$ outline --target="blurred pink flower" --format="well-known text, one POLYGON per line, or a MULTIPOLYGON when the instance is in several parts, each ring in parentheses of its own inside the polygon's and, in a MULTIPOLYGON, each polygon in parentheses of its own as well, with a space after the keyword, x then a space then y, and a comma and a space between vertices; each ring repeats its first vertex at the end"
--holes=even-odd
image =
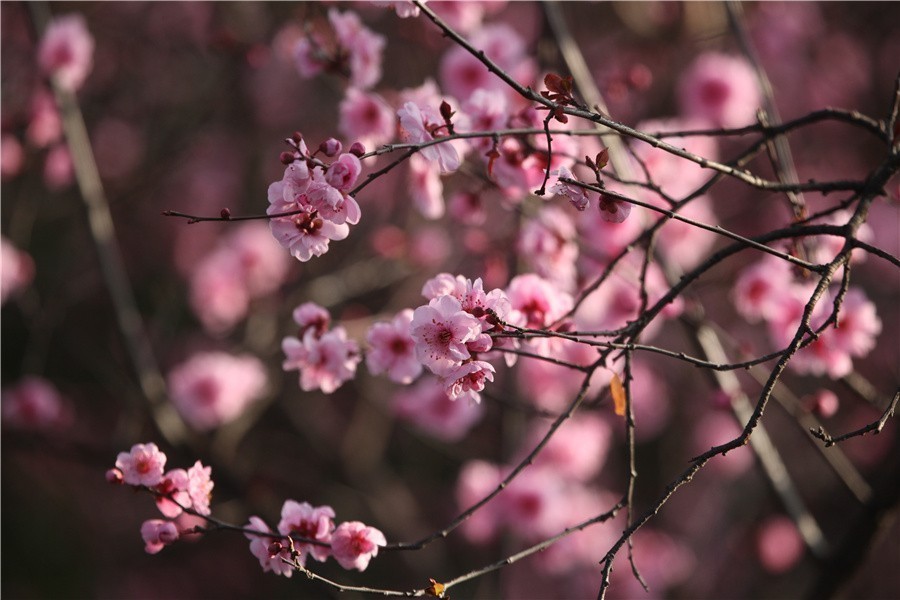
POLYGON ((155 519, 144 521, 141 527, 141 534, 145 544, 145 551, 150 554, 155 554, 161 551, 164 546, 174 543, 179 537, 179 533, 177 527, 170 521, 155 519))
POLYGON ((26 376, 14 386, 4 389, 2 393, 2 416, 4 425, 22 429, 39 430, 50 430, 63 428, 69 425, 71 421, 70 411, 56 387, 48 381, 42 378, 33 376, 26 376))
POLYGON ((13 134, 4 133, 0 139, 0 175, 4 181, 11 179, 20 173, 24 165, 25 154, 19 139, 13 134))
MULTIPOLYGON (((605 463, 612 440, 612 429, 606 421, 594 414, 583 414, 565 422, 558 434, 553 436, 534 461, 533 466, 547 468, 557 472, 562 476, 586 483, 598 474, 605 463)), ((547 432, 547 425, 542 423, 532 428, 518 455, 521 459, 537 445, 547 432)))
POLYGON ((303 337, 308 329, 312 329, 318 338, 327 331, 330 326, 331 320, 330 313, 324 308, 312 302, 307 302, 296 307, 292 313, 293 320, 300 326, 299 337, 303 337))
POLYGON ((369 370, 374 376, 385 372, 391 380, 403 384, 409 384, 422 373, 422 364, 417 360, 414 348, 416 343, 410 334, 410 326, 414 312, 410 309, 404 309, 397 314, 390 323, 382 322, 376 323, 368 330, 367 341, 369 348, 365 358, 369 370))
POLYGON ((123 481, 127 484, 136 486, 141 485, 151 487, 160 483, 167 458, 153 442, 146 444, 135 444, 129 452, 119 452, 115 465, 123 474, 123 481))
POLYGON ((377 529, 356 521, 341 523, 334 531, 331 542, 333 556, 344 569, 356 569, 362 572, 366 569, 371 559, 378 555, 378 547, 387 545, 385 535, 377 529))
POLYGON ((805 545, 795 524, 790 518, 782 515, 778 515, 767 518, 760 526, 757 532, 756 543, 757 556, 764 569, 770 573, 777 574, 783 573, 791 569, 802 559, 805 549, 805 545))
POLYGON ((698 57, 683 73, 679 85, 679 104, 683 115, 706 119, 719 126, 727 128, 741 127, 754 123, 756 111, 761 105, 762 99, 755 73, 749 63, 744 58, 713 52, 708 52, 698 57))
POLYGON ((578 238, 574 222, 567 212, 556 206, 543 206, 533 219, 526 220, 521 227, 517 242, 517 248, 520 255, 538 275, 556 284, 562 289, 568 291, 574 290, 576 282, 576 262, 580 253, 576 242, 578 238))
POLYGON ((62 136, 62 124, 55 100, 49 90, 42 87, 36 90, 31 98, 29 110, 29 121, 26 133, 26 138, 30 144, 38 148, 45 148, 60 140, 62 136))
POLYGON ((381 79, 381 73, 382 54, 386 41, 385 37, 375 33, 364 26, 355 12, 350 11, 340 12, 333 8, 328 12, 328 18, 332 25, 339 45, 349 56, 350 81, 352 86, 362 89, 369 89, 381 79))
MULTIPOLYGON (((335 515, 334 510, 329 506, 312 507, 308 502, 299 503, 293 500, 286 500, 283 505, 281 513, 281 519, 277 527, 279 532, 283 535, 292 535, 310 540, 315 540, 327 544, 331 542, 335 515)), ((324 562, 331 553, 331 547, 295 541, 295 548, 300 554, 300 563, 305 565, 306 557, 311 556, 319 562, 324 562)))
MULTIPOLYGON (((480 501, 496 488, 502 479, 499 468, 495 465, 481 460, 472 460, 462 465, 457 478, 455 496, 459 510, 465 510, 480 501)), ((502 515, 500 504, 496 497, 483 506, 462 523, 461 528, 463 534, 469 541, 479 544, 489 543, 496 535, 500 528, 502 515)))
POLYGON ((409 158, 408 191, 415 207, 424 218, 432 220, 439 219, 444 216, 445 206, 443 195, 443 185, 440 178, 440 167, 438 163, 431 162, 416 154, 409 158))
POLYGON ((542 328, 554 322, 571 309, 574 303, 572 296, 538 275, 529 273, 517 276, 511 280, 506 291, 512 309, 512 313, 509 319, 513 324, 529 328, 542 328))
POLYGON ((61 190, 71 185, 74 181, 74 169, 71 155, 68 148, 65 144, 58 144, 49 149, 45 157, 44 170, 43 174, 45 183, 49 189, 56 191, 61 190))
POLYGON ((53 76, 61 86, 71 91, 75 91, 81 87, 93 65, 94 40, 87 28, 83 17, 78 14, 70 14, 55 18, 48 25, 42 37, 38 51, 38 62, 44 75, 53 76))
POLYGON ((34 262, 29 254, 18 249, 4 236, 0 236, 0 304, 4 303, 10 297, 29 285, 33 279, 35 271, 34 262))
POLYGON ((464 401, 457 401, 449 398, 441 381, 433 377, 425 377, 410 388, 399 391, 392 402, 392 408, 397 417, 412 424, 418 429, 445 442, 454 442, 462 439, 471 428, 482 418, 483 410, 480 404, 464 401))
POLYGON ((346 94, 339 107, 339 120, 338 129, 347 139, 358 141, 368 148, 375 149, 382 145, 391 141, 396 131, 396 117, 393 110, 387 104, 382 97, 374 93, 362 91, 352 87, 347 89, 346 94))
POLYGON ((249 405, 261 398, 265 392, 267 378, 264 366, 257 358, 247 355, 237 356, 221 352, 205 352, 196 354, 169 371, 167 378, 170 398, 179 412, 192 428, 199 431, 205 431, 213 429, 237 419, 249 405))

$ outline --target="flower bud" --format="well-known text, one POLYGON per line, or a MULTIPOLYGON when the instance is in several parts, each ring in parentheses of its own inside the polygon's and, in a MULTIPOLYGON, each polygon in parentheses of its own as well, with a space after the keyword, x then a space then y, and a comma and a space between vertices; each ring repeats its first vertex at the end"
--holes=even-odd
POLYGON ((352 144, 348 152, 360 158, 366 153, 366 149, 364 145, 357 141, 352 144))
POLYGON ((330 138, 320 143, 319 149, 322 153, 329 157, 333 157, 340 153, 342 149, 342 145, 340 141, 334 138, 330 138))

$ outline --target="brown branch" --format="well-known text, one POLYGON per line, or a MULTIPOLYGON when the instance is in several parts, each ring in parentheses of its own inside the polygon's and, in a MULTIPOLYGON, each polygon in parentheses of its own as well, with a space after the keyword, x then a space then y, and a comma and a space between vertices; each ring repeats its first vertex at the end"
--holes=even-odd
POLYGON ((810 429, 810 433, 815 437, 824 443, 826 447, 830 447, 836 444, 852 438, 863 436, 872 433, 876 435, 881 432, 890 418, 894 415, 900 396, 900 390, 898 390, 880 418, 856 430, 834 437, 826 433, 825 429, 821 426, 817 429, 810 429))

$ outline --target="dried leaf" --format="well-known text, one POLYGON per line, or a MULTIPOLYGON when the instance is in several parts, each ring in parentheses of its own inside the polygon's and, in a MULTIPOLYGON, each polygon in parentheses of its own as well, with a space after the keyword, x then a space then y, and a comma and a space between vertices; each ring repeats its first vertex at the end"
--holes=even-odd
POLYGON ((425 592, 429 595, 439 598, 443 598, 445 590, 445 584, 439 583, 433 579, 429 578, 431 585, 425 588, 425 592))
POLYGON ((617 374, 614 374, 610 382, 610 390, 614 405, 614 411, 617 416, 625 416, 626 410, 626 393, 622 382, 617 374))

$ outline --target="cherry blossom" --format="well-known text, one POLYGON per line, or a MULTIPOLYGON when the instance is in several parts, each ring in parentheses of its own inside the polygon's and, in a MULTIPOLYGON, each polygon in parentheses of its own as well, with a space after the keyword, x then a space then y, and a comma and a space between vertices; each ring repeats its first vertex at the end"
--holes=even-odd
POLYGON ((367 147, 378 147, 392 140, 396 130, 396 117, 394 112, 381 96, 354 88, 349 88, 339 106, 339 119, 338 130, 349 139, 357 140, 367 147))
POLYGON ((293 319, 300 327, 300 336, 302 337, 309 328, 315 331, 315 336, 320 336, 329 329, 331 322, 331 317, 329 312, 324 308, 312 302, 305 302, 293 310, 292 315, 293 319))
MULTIPOLYGON (((284 546, 279 538, 245 532, 244 534, 250 541, 250 551, 259 561, 264 572, 270 572, 290 578, 295 568, 289 563, 284 561, 291 561, 290 548, 284 546)), ((252 515, 244 528, 264 534, 273 533, 261 518, 252 515)))
POLYGON ((194 465, 187 471, 188 484, 187 489, 191 502, 191 507, 198 513, 202 515, 210 515, 210 509, 209 505, 214 484, 211 479, 211 467, 202 465, 200 461, 196 461, 194 465))
POLYGON ((481 420, 484 412, 481 404, 473 402, 452 400, 445 391, 445 384, 435 377, 424 377, 410 388, 399 391, 392 400, 391 407, 394 413, 399 419, 409 422, 421 431, 445 442, 454 442, 463 438, 473 426, 481 420))
POLYGON ((144 521, 141 527, 141 534, 145 544, 145 551, 149 554, 156 554, 162 550, 165 546, 174 543, 179 537, 179 533, 177 527, 170 521, 155 519, 144 521))
POLYGON ((287 336, 282 342, 282 348, 285 354, 283 365, 284 370, 300 370, 300 387, 305 391, 319 389, 326 394, 330 394, 355 376, 357 366, 362 359, 357 342, 348 338, 344 327, 336 327, 318 337, 313 330, 307 330, 302 339, 287 336))
POLYGON ((466 400, 470 402, 479 403, 481 398, 479 392, 483 391, 486 381, 493 381, 495 370, 491 364, 483 361, 468 361, 450 369, 443 375, 447 396, 455 400, 466 400))
POLYGON ((328 18, 334 30, 339 46, 349 55, 350 81, 352 85, 361 89, 367 89, 376 84, 381 77, 382 52, 386 41, 384 37, 373 32, 364 26, 355 12, 350 11, 340 12, 332 8, 328 14, 328 18))
POLYGON ((422 373, 422 365, 417 359, 415 353, 415 341, 410 334, 410 327, 413 317, 413 310, 405 309, 398 313, 390 323, 376 323, 370 328, 366 338, 369 348, 366 357, 367 367, 374 376, 385 372, 391 380, 403 384, 409 384, 422 373))
POLYGON ((766 571, 775 574, 783 573, 791 569, 802 559, 805 548, 803 540, 794 522, 788 517, 779 515, 767 518, 759 527, 756 538, 756 548, 758 559, 766 571))
POLYGON ((722 127, 740 127, 754 123, 756 111, 761 105, 762 100, 757 79, 752 67, 744 58, 713 52, 708 52, 698 57, 682 75, 679 87, 679 102, 682 111, 686 116, 704 118, 722 127))
POLYGON ((55 18, 48 25, 41 40, 38 52, 38 62, 44 74, 54 76, 59 85, 71 91, 76 91, 81 87, 93 65, 94 40, 88 30, 83 17, 77 14, 70 14, 55 18))
POLYGON ((165 473, 162 479, 155 489, 160 495, 156 500, 157 507, 164 516, 170 518, 175 518, 183 512, 184 507, 190 508, 192 503, 190 493, 188 492, 189 482, 188 472, 183 469, 174 469, 165 473))
POLYGON ((481 333, 480 321, 462 310, 462 306, 456 298, 447 295, 434 298, 428 305, 418 307, 415 311, 410 327, 410 333, 416 343, 415 348, 417 358, 435 374, 444 375, 471 356, 465 344, 481 333))
POLYGON ((70 410, 57 388, 50 382, 40 377, 27 376, 14 385, 2 390, 2 414, 3 424, 14 428, 52 431, 67 427, 72 421, 70 410))
POLYGON ((356 569, 362 572, 366 569, 371 559, 378 555, 378 547, 387 545, 385 535, 379 530, 357 521, 342 523, 336 528, 332 536, 331 545, 333 556, 344 569, 356 569))
POLYGON ((329 545, 334 527, 334 520, 335 514, 330 506, 313 507, 307 502, 299 503, 293 500, 286 500, 282 508, 281 519, 277 528, 282 535, 291 535, 309 540, 316 540, 327 545, 320 545, 295 541, 294 548, 300 553, 299 562, 305 565, 306 557, 311 556, 319 562, 324 562, 331 553, 329 545))
POLYGON ((141 485, 151 487, 159 484, 162 479, 167 456, 160 451, 153 442, 146 444, 135 444, 129 452, 119 452, 115 465, 123 474, 123 481, 129 485, 141 485))
POLYGON ((263 396, 267 383, 265 368, 259 360, 249 355, 234 356, 223 352, 205 352, 196 354, 172 369, 167 376, 168 387, 172 402, 191 427, 199 431, 207 431, 237 419, 251 404, 263 396))
MULTIPOLYGON (((446 127, 443 121, 433 109, 424 110, 412 102, 407 102, 397 112, 403 132, 407 140, 412 143, 423 143, 431 141, 446 135, 446 127)), ((452 145, 445 143, 440 143, 423 147, 420 151, 421 155, 428 160, 437 162, 442 172, 446 173, 458 170, 460 163, 460 159, 456 150, 452 145)))
POLYGON ((408 191, 416 208, 423 217, 432 220, 439 219, 444 216, 445 206, 443 195, 443 185, 440 178, 440 166, 436 163, 430 162, 420 155, 412 155, 409 160, 409 174, 408 191))

